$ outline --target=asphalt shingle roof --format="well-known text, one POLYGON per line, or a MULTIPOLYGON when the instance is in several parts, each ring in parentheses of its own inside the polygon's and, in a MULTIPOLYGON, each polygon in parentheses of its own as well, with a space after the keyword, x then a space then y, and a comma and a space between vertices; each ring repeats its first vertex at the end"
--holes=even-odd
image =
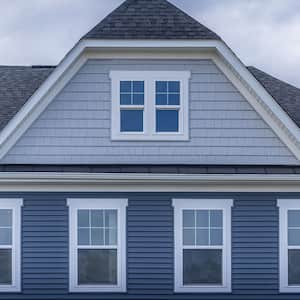
POLYGON ((89 39, 175 39, 179 40, 196 39, 221 39, 218 35, 166 0, 127 0, 104 19, 82 38, 89 39))
POLYGON ((294 121, 300 128, 300 89, 276 78, 254 67, 248 67, 248 69, 253 75, 264 87, 268 92, 278 103, 294 121))
POLYGON ((2 130, 7 124, 21 108, 40 86, 53 70, 55 68, 46 66, 40 67, 9 66, 0 66, 0 130, 2 130))

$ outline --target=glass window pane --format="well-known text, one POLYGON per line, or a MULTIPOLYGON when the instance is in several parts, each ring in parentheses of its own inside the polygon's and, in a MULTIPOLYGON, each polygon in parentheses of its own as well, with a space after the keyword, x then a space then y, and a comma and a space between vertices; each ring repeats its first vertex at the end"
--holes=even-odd
POLYGON ((112 227, 116 228, 117 226, 117 210, 106 210, 105 213, 105 227, 112 227))
POLYGON ((168 103, 168 98, 167 94, 156 94, 156 105, 167 105, 168 103))
POLYGON ((288 245, 293 246, 297 246, 299 245, 300 247, 300 229, 289 229, 288 232, 288 245))
POLYGON ((183 249, 183 281, 184 285, 222 285, 222 250, 209 249, 183 249))
POLYGON ((143 130, 143 110, 121 110, 121 129, 120 127, 121 132, 142 132, 143 130))
POLYGON ((210 232, 210 245, 219 246, 223 245, 223 230, 221 229, 211 229, 210 232))
POLYGON ((178 81, 171 81, 170 80, 169 85, 168 91, 172 93, 180 93, 180 82, 178 81))
POLYGON ((186 246, 191 245, 195 245, 195 229, 184 229, 183 232, 183 244, 186 246))
POLYGON ((184 210, 183 213, 183 227, 195 227, 195 210, 184 210))
POLYGON ((289 210, 288 213, 288 226, 291 227, 300 227, 300 210, 289 210))
POLYGON ((156 81, 156 93, 167 93, 167 82, 165 81, 156 81))
POLYGON ((117 245, 117 229, 105 229, 105 245, 117 245))
POLYGON ((0 227, 11 227, 12 225, 12 210, 8 209, 0 209, 0 227))
POLYGON ((89 210, 78 210, 78 227, 89 227, 90 225, 89 214, 89 210))
POLYGON ((197 229, 196 232, 196 244, 199 245, 203 246, 204 245, 209 245, 209 230, 207 229, 197 229))
POLYGON ((133 92, 136 93, 144 93, 144 81, 134 81, 133 84, 133 92))
POLYGON ((104 211, 102 210, 91 210, 91 226, 94 227, 104 227, 104 211))
POLYGON ((12 284, 12 250, 10 249, 0 249, 0 285, 7 285, 12 284))
POLYGON ((144 103, 144 94, 133 94, 133 104, 136 105, 143 105, 144 103))
POLYGON ((120 104, 123 105, 131 105, 132 103, 132 94, 121 94, 120 97, 120 104))
POLYGON ((104 229, 102 228, 92 228, 91 231, 91 244, 94 245, 104 245, 104 229))
POLYGON ((80 249, 78 252, 78 285, 113 285, 117 284, 117 250, 113 249, 101 249, 93 250, 80 249))
POLYGON ((86 228, 82 228, 78 229, 78 245, 90 245, 90 229, 86 228))
POLYGON ((11 245, 12 243, 12 229, 10 228, 0 228, 0 245, 11 245))
POLYGON ((120 84, 120 92, 123 93, 131 93, 132 91, 132 82, 130 81, 121 81, 120 84))
POLYGON ((179 128, 178 111, 176 110, 157 110, 156 113, 156 131, 159 132, 178 132, 179 128))
POLYGON ((222 210, 211 210, 210 213, 210 227, 223 227, 223 217, 222 210))
POLYGON ((197 210, 196 215, 196 226, 199 227, 209 227, 209 211, 207 210, 197 210))
POLYGON ((299 249, 295 250, 290 250, 292 249, 288 250, 288 284, 291 285, 300 285, 300 251, 299 249))
POLYGON ((168 99, 169 99, 168 101, 168 105, 180 105, 180 95, 178 94, 169 94, 168 99))

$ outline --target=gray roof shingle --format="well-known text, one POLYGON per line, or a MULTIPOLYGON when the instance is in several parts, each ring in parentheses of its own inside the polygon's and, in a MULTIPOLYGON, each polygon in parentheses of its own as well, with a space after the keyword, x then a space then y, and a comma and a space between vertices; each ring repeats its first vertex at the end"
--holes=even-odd
POLYGON ((41 67, 7 66, 0 66, 0 130, 2 130, 7 124, 21 108, 40 86, 53 70, 53 67, 45 66, 41 67))
POLYGON ((294 86, 280 80, 254 67, 248 67, 248 69, 252 74, 264 87, 268 92, 294 121, 300 128, 300 89, 294 86))
POLYGON ((82 38, 87 39, 171 39, 183 40, 192 39, 221 39, 218 35, 166 0, 127 0, 104 19, 82 38))

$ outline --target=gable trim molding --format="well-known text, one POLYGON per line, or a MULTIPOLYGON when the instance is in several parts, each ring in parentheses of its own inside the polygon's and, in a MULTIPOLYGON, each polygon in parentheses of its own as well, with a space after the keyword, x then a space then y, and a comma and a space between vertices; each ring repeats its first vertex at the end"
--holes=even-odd
POLYGON ((84 64, 88 59, 99 58, 106 59, 121 58, 130 58, 135 59, 144 58, 178 59, 180 58, 201 59, 212 59, 214 62, 249 102, 257 112, 295 156, 300 161, 300 129, 288 115, 265 89, 255 78, 224 42, 220 41, 200 40, 202 41, 182 41, 116 40, 82 40, 68 53, 58 66, 40 87, 31 97, 21 109, 0 133, 0 159, 2 159, 29 127, 33 123, 84 64))

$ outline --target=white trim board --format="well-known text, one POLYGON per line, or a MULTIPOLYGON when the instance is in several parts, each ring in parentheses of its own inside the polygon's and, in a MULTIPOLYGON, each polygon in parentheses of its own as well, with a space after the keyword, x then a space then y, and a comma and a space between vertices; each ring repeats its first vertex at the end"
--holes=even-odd
POLYGON ((283 142, 287 145, 296 158, 300 160, 300 129, 295 123, 241 62, 224 42, 204 40, 198 41, 177 41, 121 40, 82 40, 72 49, 48 78, 0 133, 0 159, 4 157, 5 155, 62 89, 83 65, 89 58, 144 58, 179 59, 184 57, 192 59, 199 58, 211 58, 243 95, 283 142))
POLYGON ((118 173, 110 174, 64 173, 40 173, 0 173, 0 191, 5 192, 19 191, 46 192, 291 192, 300 192, 300 175, 255 175, 241 174, 231 175, 227 174, 221 175, 198 175, 176 174, 122 174, 118 173))

